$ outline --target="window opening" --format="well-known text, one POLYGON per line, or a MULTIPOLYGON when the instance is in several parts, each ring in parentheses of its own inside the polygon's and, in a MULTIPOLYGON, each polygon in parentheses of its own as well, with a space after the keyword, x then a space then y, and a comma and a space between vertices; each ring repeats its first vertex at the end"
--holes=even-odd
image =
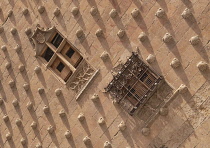
POLYGON ((61 43, 63 39, 64 38, 60 37, 62 36, 57 33, 51 42, 57 49, 61 43))
POLYGON ((48 62, 49 62, 52 57, 54 53, 49 47, 45 50, 45 51, 42 57, 48 62))
POLYGON ((71 47, 66 53, 66 54, 70 59, 72 56, 75 52, 71 47))
POLYGON ((159 83, 162 78, 154 72, 139 58, 137 53, 133 53, 131 57, 128 60, 122 67, 114 77, 113 79, 108 85, 105 89, 113 98, 115 100, 120 104, 122 104, 122 107, 126 109, 129 113, 129 114, 133 115, 133 114, 137 108, 142 107, 147 101, 149 97, 156 89, 157 84, 159 83))
POLYGON ((61 61, 57 67, 57 69, 60 73, 64 68, 65 66, 61 61))

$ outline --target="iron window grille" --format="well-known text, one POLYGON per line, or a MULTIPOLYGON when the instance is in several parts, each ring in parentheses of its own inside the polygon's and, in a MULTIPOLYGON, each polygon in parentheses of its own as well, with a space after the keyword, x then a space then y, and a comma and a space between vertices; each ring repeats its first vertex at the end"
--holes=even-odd
POLYGON ((130 115, 133 115, 136 110, 142 108, 144 105, 155 91, 162 78, 161 76, 157 74, 142 61, 139 57, 137 53, 133 52, 131 56, 127 61, 121 68, 116 75, 114 75, 113 79, 108 85, 105 89, 106 92, 109 92, 113 99, 119 104, 126 110, 127 110, 130 115))

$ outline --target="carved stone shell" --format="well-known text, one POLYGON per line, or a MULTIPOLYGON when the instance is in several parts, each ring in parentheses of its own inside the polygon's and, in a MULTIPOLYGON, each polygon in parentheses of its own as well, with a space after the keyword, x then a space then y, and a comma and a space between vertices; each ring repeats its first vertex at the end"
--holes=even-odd
POLYGON ((174 58, 170 64, 172 68, 177 68, 181 65, 180 61, 176 58, 174 58))
POLYGON ((105 122, 104 118, 102 117, 101 116, 98 120, 98 124, 101 125, 103 125, 105 122))
POLYGON ((124 131, 126 129, 126 125, 124 121, 122 121, 118 126, 118 127, 120 131, 124 131))
POLYGON ((86 145, 90 143, 91 141, 89 137, 87 135, 83 140, 83 141, 86 145))
POLYGON ((165 15, 165 11, 161 8, 159 8, 156 13, 155 16, 159 17, 157 18, 161 18, 165 15))
POLYGON ((137 9, 135 8, 131 13, 132 17, 135 18, 139 15, 139 9, 137 9))
POLYGON ((189 40, 192 45, 196 45, 199 44, 200 41, 199 36, 196 35, 196 36, 191 37, 190 40, 189 40))
POLYGON ((197 63, 197 66, 200 71, 204 71, 208 69, 208 64, 206 63, 207 62, 201 61, 197 63))
POLYGON ((110 142, 108 141, 107 140, 104 144, 104 148, 111 148, 112 147, 110 142))
POLYGON ((117 15, 117 10, 116 9, 112 9, 109 14, 109 15, 111 18, 115 18, 117 15))
POLYGON ((179 88, 180 89, 178 89, 181 94, 186 93, 188 89, 186 85, 182 84, 181 84, 179 88))
POLYGON ((150 133, 150 129, 148 128, 144 128, 142 129, 142 133, 144 136, 148 136, 150 133))

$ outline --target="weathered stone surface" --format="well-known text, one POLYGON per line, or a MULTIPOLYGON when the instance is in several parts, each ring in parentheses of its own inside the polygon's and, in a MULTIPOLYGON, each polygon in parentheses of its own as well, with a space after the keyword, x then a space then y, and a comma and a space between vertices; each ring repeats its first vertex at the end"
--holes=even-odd
MULTIPOLYGON (((69 147, 90 147, 94 148, 107 147, 119 148, 123 147, 162 148, 182 148, 205 147, 209 145, 209 121, 210 91, 209 58, 210 54, 209 41, 210 22, 209 13, 209 0, 176 0, 172 1, 150 0, 122 0, 118 1, 110 0, 85 0, 81 1, 37 0, 32 1, 16 0, 2 0, 0 8, 0 44, 1 48, 0 65, 0 117, 0 147, 27 147, 31 148, 36 147, 58 147, 62 148, 69 147), (155 55, 155 61, 147 67, 160 74, 167 83, 163 82, 162 86, 154 85, 157 89, 144 107, 140 103, 138 112, 132 116, 124 112, 118 99, 112 102, 111 96, 103 90, 118 72, 111 73, 120 62, 125 62, 134 50, 146 64, 148 55, 155 55), (69 67, 72 71, 69 81, 65 82, 60 78, 60 72, 56 71, 57 65, 52 61, 58 57, 65 65, 64 71, 69 67), (74 80, 75 86, 85 86, 96 70, 101 70, 85 88, 79 99, 75 100, 75 91, 69 88, 69 84, 74 80), (63 38, 59 49, 53 40, 55 34, 51 35, 48 29, 54 26, 63 38), (82 62, 86 61, 91 67, 88 72, 82 72, 79 68, 86 70, 87 67, 73 64, 78 56, 77 52, 82 56, 82 62), (43 52, 48 46, 52 47, 54 52, 61 52, 58 56, 53 56, 49 63, 44 59, 52 54, 43 52), (170 64, 174 58, 179 59, 182 65, 173 70, 170 64), (119 131, 118 126, 122 120, 127 123, 125 131, 119 131), (150 128, 150 135, 144 136, 141 132, 144 127, 150 128), (86 136, 92 139, 90 145, 85 145, 82 140, 86 136), (81 122, 76 119, 81 112, 86 119, 81 122), (46 105, 51 108, 46 115, 42 108, 46 105), (51 124, 55 131, 50 135, 47 130, 51 124), (60 49, 66 41, 71 46, 65 47, 65 51, 60 49), (21 127, 16 125, 16 119, 20 119, 22 123, 21 127), (40 33, 34 34, 36 27, 40 28, 40 33), (179 94, 171 100, 176 89, 179 94), (14 108, 13 100, 17 101, 18 105, 14 108), (38 41, 36 46, 31 36, 38 41), (105 52, 103 61, 100 56, 105 52), (47 30, 47 36, 42 35, 47 30), (92 98, 94 92, 98 95, 92 98), (168 109, 167 116, 164 108, 168 109), (80 85, 76 85, 79 80, 80 85)), ((146 88, 152 77, 148 77, 137 81, 142 81, 143 89, 135 88, 135 92, 142 93, 146 88)), ((135 101, 131 103, 136 105, 135 101)))

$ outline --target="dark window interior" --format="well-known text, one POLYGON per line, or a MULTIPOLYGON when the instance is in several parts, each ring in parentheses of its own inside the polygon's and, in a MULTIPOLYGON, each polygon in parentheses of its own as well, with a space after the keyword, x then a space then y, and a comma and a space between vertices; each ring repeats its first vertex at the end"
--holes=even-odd
POLYGON ((71 47, 66 53, 66 54, 70 59, 72 56, 75 52, 71 47))
POLYGON ((58 48, 61 43, 63 39, 58 33, 57 33, 53 39, 51 43, 57 48, 58 48))
POLYGON ((150 85, 151 83, 152 85, 152 80, 148 79, 147 78, 146 84, 150 85))
POLYGON ((57 67, 57 69, 60 73, 62 71, 65 66, 62 62, 60 62, 57 67))
POLYGON ((142 82, 147 78, 148 74, 144 73, 146 74, 143 74, 143 75, 140 79, 142 82))
POLYGON ((74 66, 76 69, 77 67, 83 59, 81 56, 80 58, 74 66))
POLYGON ((48 47, 45 52, 44 51, 43 57, 48 63, 52 57, 54 53, 54 52, 48 47))

